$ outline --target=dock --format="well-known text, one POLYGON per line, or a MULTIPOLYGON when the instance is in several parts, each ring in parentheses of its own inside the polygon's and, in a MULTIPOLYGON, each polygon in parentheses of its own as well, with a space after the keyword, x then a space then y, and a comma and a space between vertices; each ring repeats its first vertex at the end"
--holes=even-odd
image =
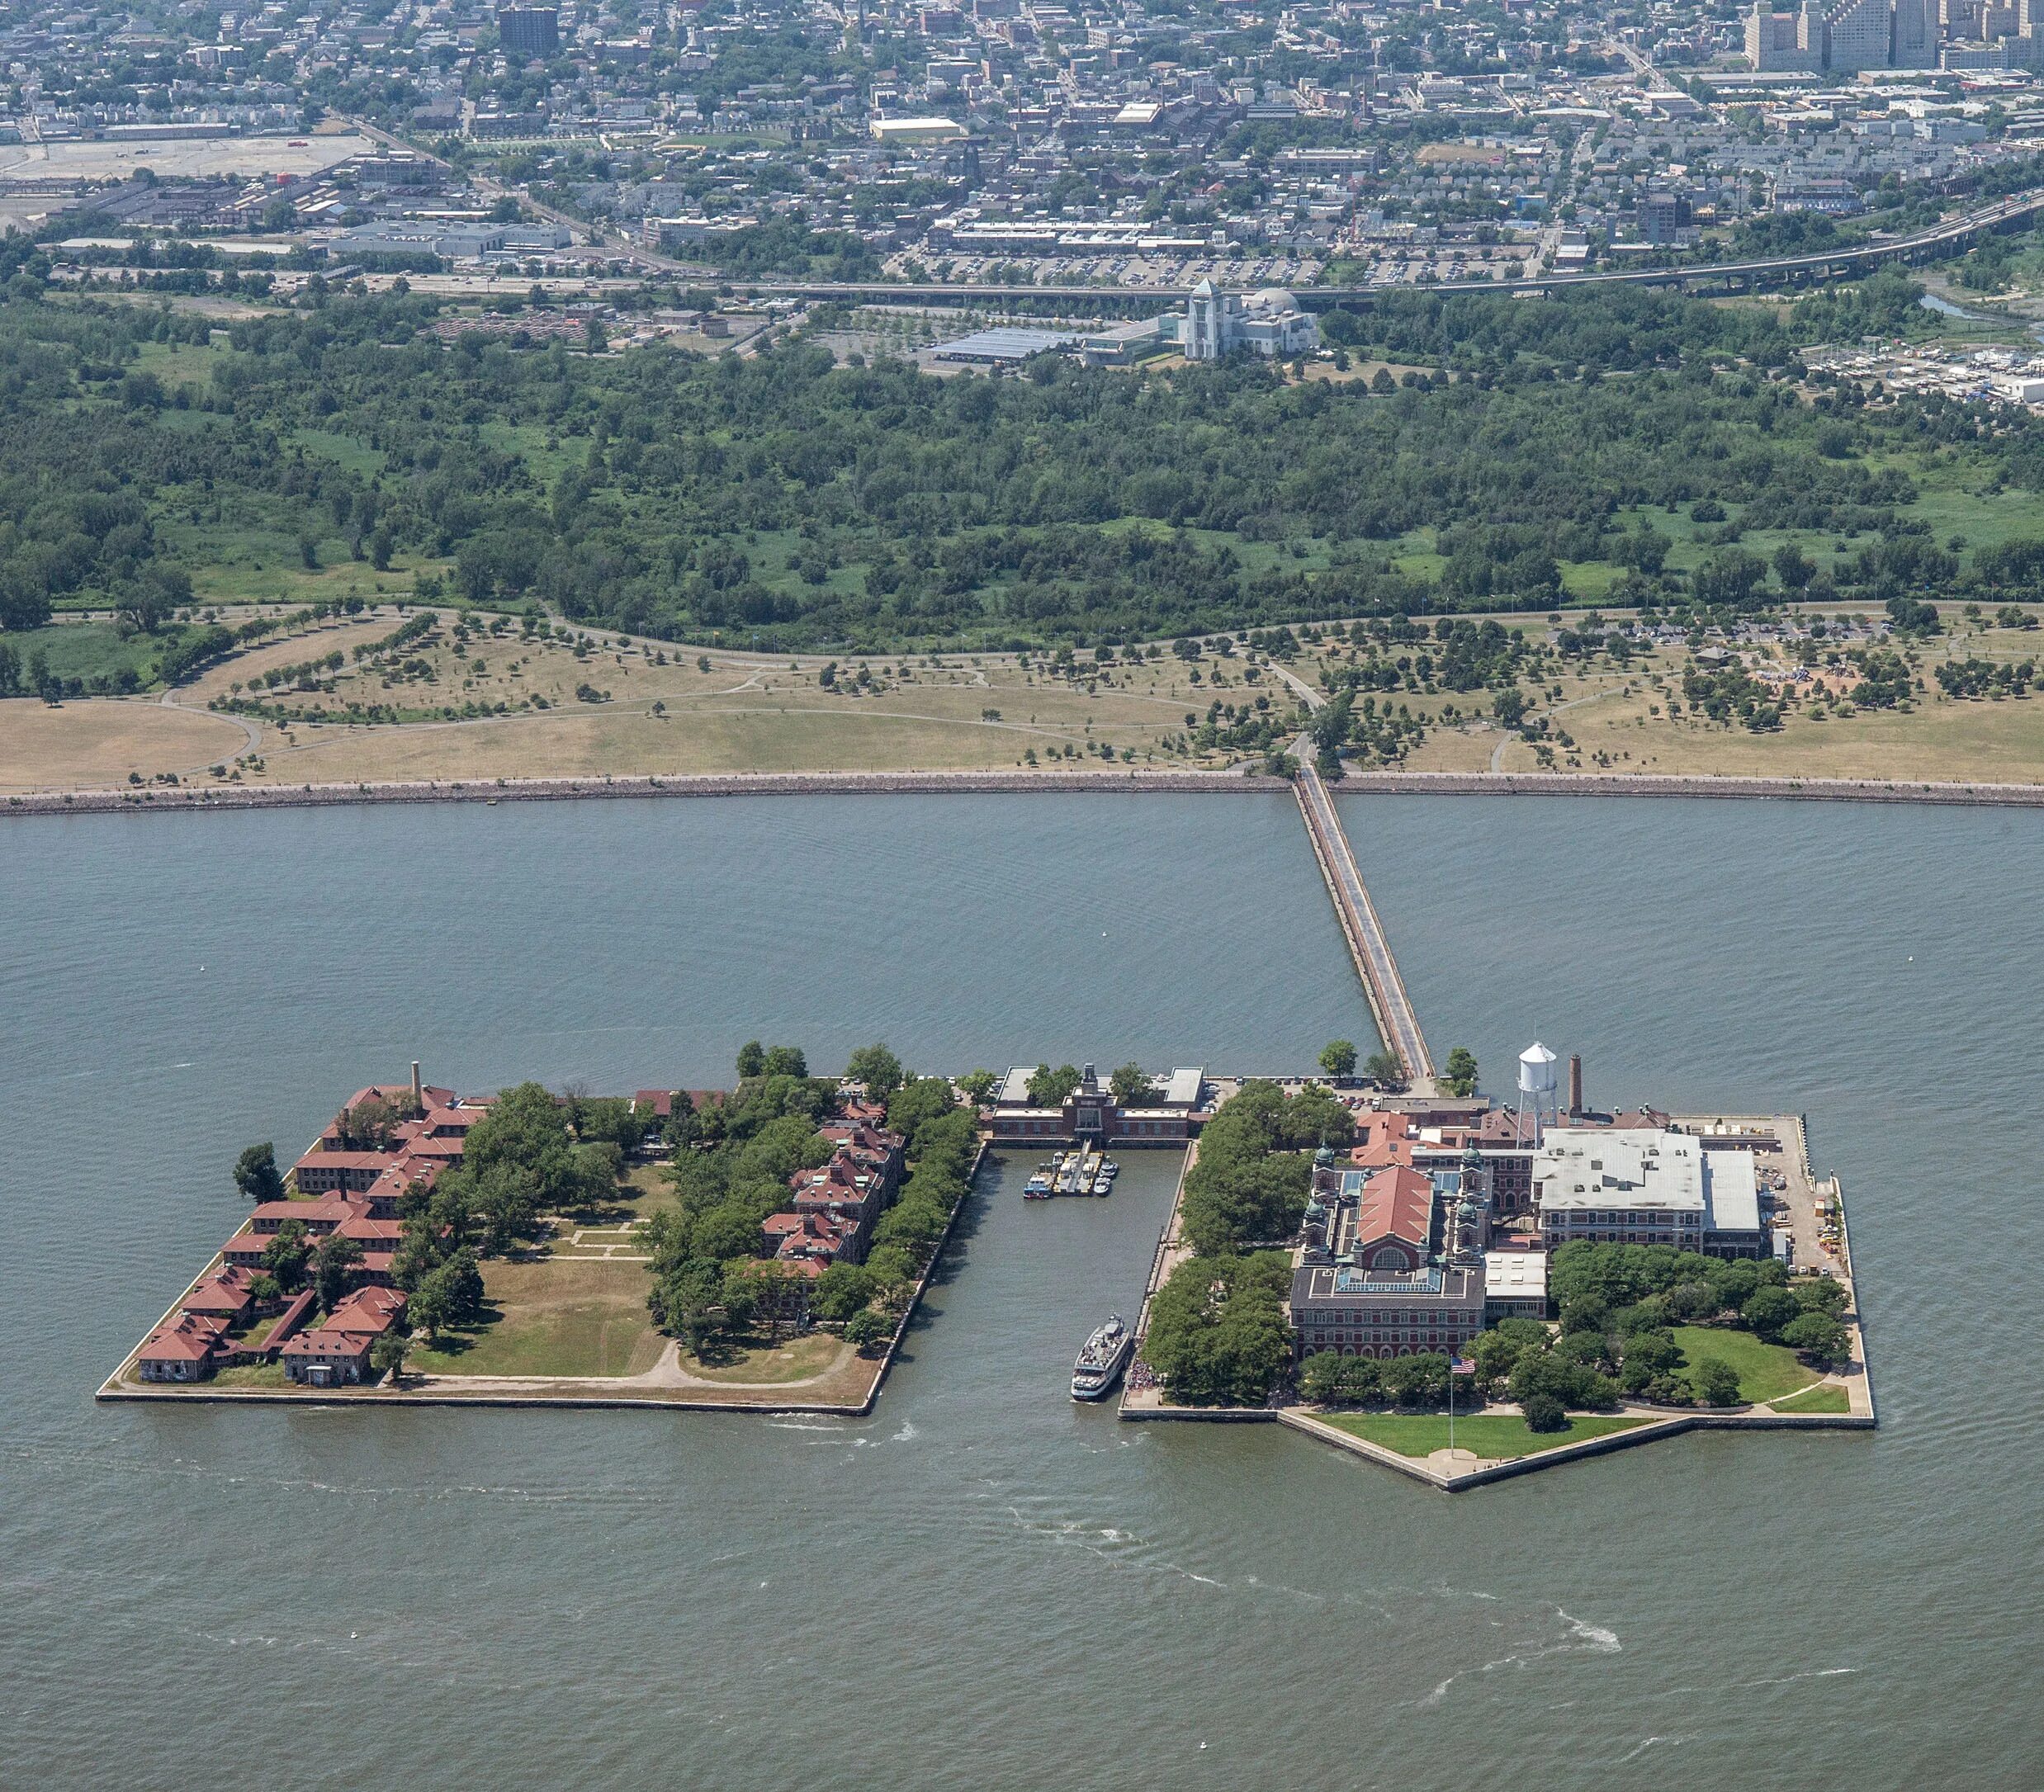
POLYGON ((1433 1089, 1436 1073, 1420 1024, 1332 801, 1311 760, 1302 754, 1293 788, 1379 1034, 1387 1047, 1399 1059, 1408 1085, 1422 1094, 1433 1089))

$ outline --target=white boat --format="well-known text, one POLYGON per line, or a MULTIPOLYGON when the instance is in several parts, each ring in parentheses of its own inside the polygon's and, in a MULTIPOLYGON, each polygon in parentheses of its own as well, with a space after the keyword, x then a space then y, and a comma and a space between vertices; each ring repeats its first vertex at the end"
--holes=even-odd
POLYGON ((1104 1172, 1095 1177, 1091 1191, 1093 1195, 1103 1197, 1111 1194, 1112 1179, 1104 1172))
POLYGON ((1134 1350, 1135 1336, 1119 1315, 1114 1315, 1090 1336, 1076 1360, 1071 1392, 1074 1401, 1092 1402, 1105 1397, 1121 1376, 1134 1350))

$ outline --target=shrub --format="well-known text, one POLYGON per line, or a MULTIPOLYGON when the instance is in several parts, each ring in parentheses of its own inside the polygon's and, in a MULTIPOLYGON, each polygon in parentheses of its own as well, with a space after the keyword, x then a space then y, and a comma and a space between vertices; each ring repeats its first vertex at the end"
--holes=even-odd
POLYGON ((1537 1393, 1527 1398, 1522 1404, 1522 1412, 1529 1430, 1537 1433, 1552 1433, 1566 1430, 1568 1422, 1565 1408, 1559 1400, 1549 1394, 1537 1393))

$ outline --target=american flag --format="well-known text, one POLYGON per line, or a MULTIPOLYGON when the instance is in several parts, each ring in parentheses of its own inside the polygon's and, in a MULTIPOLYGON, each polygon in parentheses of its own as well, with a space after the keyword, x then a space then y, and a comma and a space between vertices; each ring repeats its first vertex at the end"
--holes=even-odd
POLYGON ((1476 1371, 1476 1366, 1472 1359, 1458 1355, 1451 1358, 1451 1374, 1472 1376, 1476 1371))

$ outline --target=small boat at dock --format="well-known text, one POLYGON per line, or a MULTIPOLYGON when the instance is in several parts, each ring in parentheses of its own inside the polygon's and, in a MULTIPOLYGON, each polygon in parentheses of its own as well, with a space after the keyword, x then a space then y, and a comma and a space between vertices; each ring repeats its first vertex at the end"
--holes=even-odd
POLYGON ((1047 1174, 1039 1171, 1029 1179, 1024 1192, 1024 1199, 1034 1200, 1048 1199, 1053 1193, 1051 1180, 1047 1174))

